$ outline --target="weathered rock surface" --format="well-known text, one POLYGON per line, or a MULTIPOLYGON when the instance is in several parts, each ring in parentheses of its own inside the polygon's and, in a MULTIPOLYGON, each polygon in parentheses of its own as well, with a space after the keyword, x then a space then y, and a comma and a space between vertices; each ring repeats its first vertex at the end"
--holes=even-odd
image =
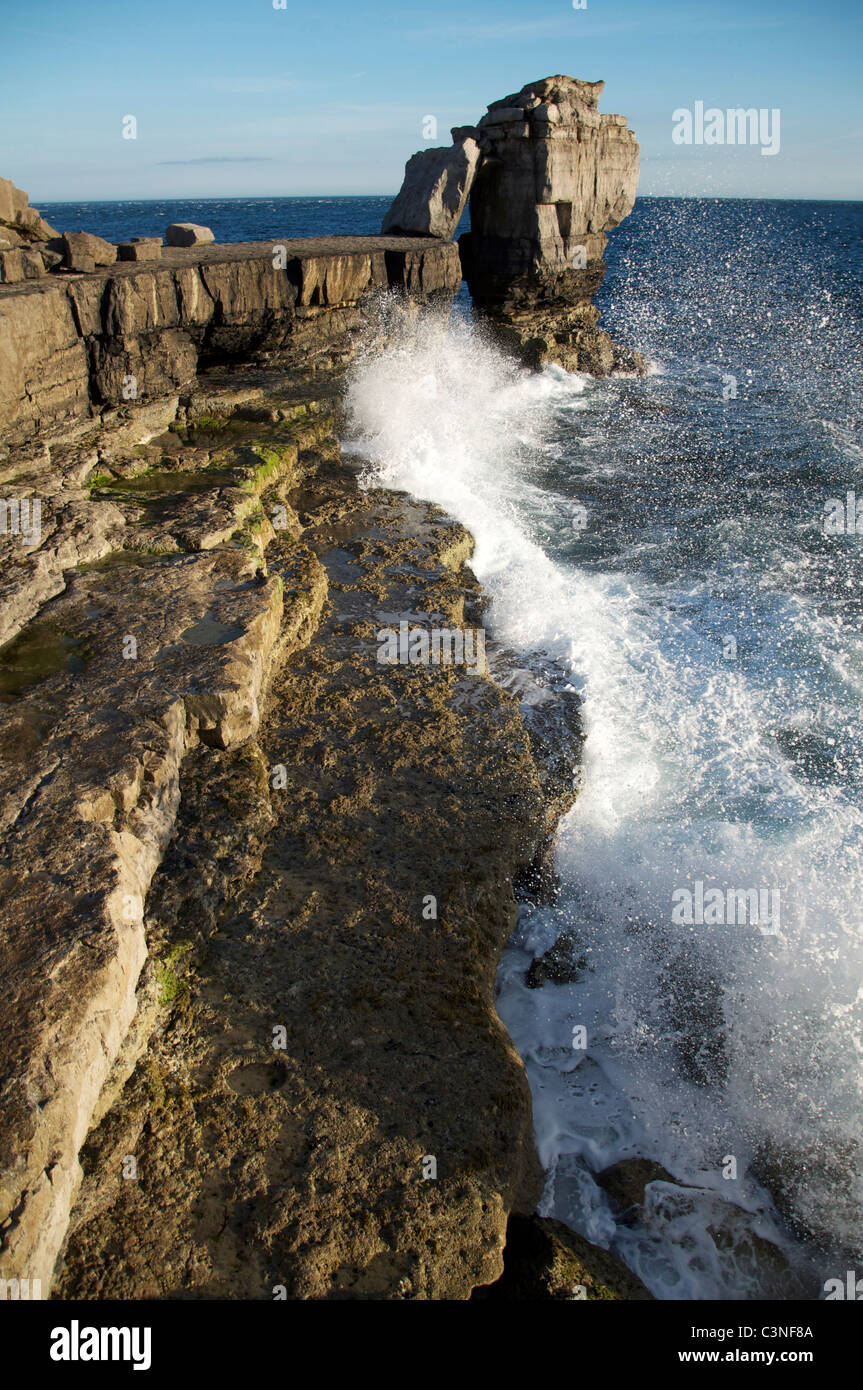
POLYGON ((382 234, 430 235, 448 240, 452 237, 464 211, 480 158, 480 150, 476 140, 470 136, 455 142, 451 147, 429 149, 418 152, 407 162, 402 189, 385 216, 382 225, 382 234))
POLYGON ((632 355, 617 355, 607 335, 596 327, 598 312, 590 302, 604 276, 605 235, 632 210, 638 180, 639 146, 623 117, 599 114, 597 104, 603 85, 559 76, 528 84, 522 91, 492 104, 478 126, 482 160, 470 194, 471 232, 460 239, 465 275, 475 303, 500 331, 501 338, 536 368, 552 361, 601 376, 617 365, 637 366, 632 355))
MULTIPOLYGON (((494 965, 514 920, 511 869, 531 854, 541 818, 539 787, 515 704, 482 673, 454 667, 394 667, 378 663, 376 628, 399 614, 425 625, 462 625, 470 538, 435 509, 386 493, 361 494, 337 462, 322 462, 300 490, 286 494, 304 545, 326 574, 328 601, 316 633, 275 674, 258 742, 265 770, 255 800, 230 787, 217 754, 193 766, 177 838, 147 904, 149 929, 169 953, 187 943, 177 992, 182 998, 140 1068, 87 1146, 85 1183, 68 1245, 59 1292, 68 1297, 188 1296, 271 1299, 278 1285, 292 1298, 462 1298, 500 1273, 508 1212, 536 1201, 538 1180, 524 1070, 494 1011, 494 965), (257 868, 243 871, 241 894, 217 881, 239 867, 227 831, 268 793, 269 828, 257 868), (121 1180, 120 1152, 137 1155, 138 1182, 121 1180), (232 809, 201 794, 211 780, 231 799, 232 809), (193 907, 202 880, 215 909, 193 907), (426 893, 436 897, 436 915, 423 914, 426 893), (437 1163, 436 1177, 423 1177, 428 1156, 437 1163), (212 845, 225 857, 214 873, 212 845)), ((297 585, 297 539, 282 531, 266 550, 270 571, 282 575, 286 594, 297 585)))
MULTIPOLYGON (((13 451, 8 477, 46 492, 40 473, 61 472, 48 522, 56 556, 77 557, 76 544, 111 552, 73 569, 55 561, 63 589, 28 622, 19 600, 16 640, 3 651, 0 775, 4 902, 0 963, 8 986, 1 1004, 0 1155, 0 1278, 25 1271, 47 1285, 71 1215, 72 1227, 59 1292, 88 1297, 155 1294, 269 1298, 280 1283, 295 1297, 462 1298, 500 1276, 508 1213, 530 1209, 540 1189, 524 1070, 494 1011, 495 960, 514 923, 513 872, 536 856, 544 825, 541 785, 515 701, 480 669, 391 667, 376 662, 378 624, 401 621, 455 628, 478 621, 479 591, 465 566, 471 539, 435 509, 386 493, 363 495, 342 465, 325 408, 260 387, 252 373, 248 385, 211 386, 196 386, 173 429, 141 444, 134 418, 48 450, 13 451), (124 1182, 117 1159, 136 1155, 140 1178, 124 1182), (422 1176, 429 1155, 439 1164, 435 1179, 422 1176), (272 671, 263 727, 260 700, 272 671)), ((27 572, 12 569, 9 593, 27 591, 27 572)))
POLYGON ((196 736, 225 747, 249 737, 257 725, 260 688, 279 623, 282 593, 275 579, 258 588, 251 559, 240 550, 79 576, 28 632, 24 649, 12 654, 7 672, 32 665, 34 651, 59 649, 81 668, 48 678, 25 704, 9 703, 2 711, 4 757, 0 777, 0 816, 5 834, 1 871, 5 901, 0 967, 12 1000, 3 1058, 0 1206, 4 1219, 0 1269, 23 1267, 49 1282, 78 1179, 77 1155, 104 1081, 136 1011, 135 984, 146 955, 142 916, 144 894, 170 834, 176 809, 180 761, 196 736), (141 640, 136 657, 125 661, 130 637, 141 640))
POLYGON ((462 277, 457 246, 428 238, 344 237, 163 249, 159 263, 122 262, 74 279, 49 277, 33 284, 0 286, 0 447, 63 431, 76 420, 84 427, 109 406, 132 410, 188 387, 198 369, 220 363, 257 361, 327 367, 346 361, 365 322, 364 305, 379 291, 398 290, 420 304, 453 297, 462 277))
POLYGON ((38 278, 46 273, 46 264, 38 248, 23 245, 0 251, 0 283, 12 284, 38 278))
POLYGON ((29 614, 27 562, 7 569, 8 622, 19 634, 2 652, 0 784, 4 910, 0 935, 2 1069, 0 1073, 0 1277, 39 1277, 47 1289, 65 1239, 55 1290, 60 1297, 271 1297, 280 1285, 290 1298, 462 1298, 500 1278, 511 1212, 530 1212, 541 1187, 524 1069, 494 1010, 495 962, 515 922, 514 874, 537 858, 547 831, 545 792, 516 700, 479 668, 388 666, 377 662, 379 625, 476 626, 483 596, 467 568, 471 538, 436 509, 387 492, 363 493, 339 457, 325 381, 310 389, 270 373, 229 370, 199 380, 189 395, 110 422, 86 437, 11 452, 6 481, 47 494, 46 475, 59 475, 44 524, 53 546, 55 597, 29 614))
MULTIPOLYGON (((462 274, 457 247, 434 237, 325 238, 272 244, 161 246, 128 242, 118 263, 99 238, 40 242, 23 193, 0 189, 16 275, 65 260, 66 275, 0 286, 0 478, 6 527, 0 539, 0 884, 0 972, 0 1277, 39 1278, 63 1297, 152 1297, 307 1298, 464 1298, 489 1285, 493 1296, 559 1298, 576 1261, 595 1297, 637 1296, 619 1273, 542 1225, 525 1242, 516 1215, 531 1211, 541 1187, 524 1069, 493 1007, 496 959, 515 922, 514 878, 547 875, 547 836, 575 792, 562 741, 580 738, 577 708, 546 702, 530 720, 485 668, 384 666, 375 659, 379 626, 477 627, 483 598, 467 567, 471 538, 434 508, 391 493, 363 493, 340 457, 332 408, 334 377, 386 289, 419 304, 451 300, 462 274), (24 502, 42 504, 38 537, 17 526, 24 502), (513 1259, 534 1292, 513 1292, 513 1259)), ((457 172, 432 188, 437 217, 452 219, 465 193, 457 172)), ((493 143, 519 110, 516 101, 493 108, 479 140, 493 143)), ((470 165, 477 131, 454 132, 470 165)), ((616 206, 596 195, 597 219, 616 206)), ((560 311, 549 279, 548 314, 560 311)))
MULTIPOLYGON (((187 471, 176 466, 174 434, 165 439, 167 479, 136 495, 131 468, 145 468, 152 456, 124 455, 122 427, 101 442, 107 453, 113 443, 118 479, 96 478, 97 488, 126 489, 139 506, 90 498, 93 510, 110 514, 91 528, 119 547, 101 561, 62 571, 63 591, 3 649, 0 685, 0 824, 4 832, 0 871, 3 890, 0 966, 5 983, 0 1105, 0 1277, 20 1269, 49 1283, 80 1176, 78 1155, 109 1073, 134 1026, 137 983, 148 950, 143 923, 144 896, 174 828, 183 758, 197 744, 228 750, 248 742, 257 731, 263 690, 274 648, 283 653, 308 630, 307 609, 319 609, 323 590, 301 601, 295 589, 285 600, 281 578, 266 575, 262 551, 273 530, 258 496, 284 483, 297 461, 299 443, 317 438, 318 427, 304 405, 273 422, 265 455, 255 451, 255 423, 238 421, 234 430, 205 433, 191 425, 181 430, 182 446, 202 474, 201 492, 189 491, 187 471), (229 514, 229 526, 213 530, 200 496, 208 490, 217 514, 226 489, 245 500, 229 514), (153 525, 170 534, 172 514, 185 547, 146 548, 153 525), (140 525, 139 511, 157 513, 140 525)), ((86 449, 78 467, 68 465, 63 489, 55 494, 54 533, 75 536, 77 515, 88 508, 85 474, 93 456, 86 449)), ((26 575, 12 571, 6 584, 26 586, 26 575)), ((26 464, 35 481, 39 462, 26 464)))
POLYGON ((213 232, 209 228, 193 223, 170 224, 166 231, 165 236, 166 244, 170 247, 188 247, 212 243, 216 240, 213 232))

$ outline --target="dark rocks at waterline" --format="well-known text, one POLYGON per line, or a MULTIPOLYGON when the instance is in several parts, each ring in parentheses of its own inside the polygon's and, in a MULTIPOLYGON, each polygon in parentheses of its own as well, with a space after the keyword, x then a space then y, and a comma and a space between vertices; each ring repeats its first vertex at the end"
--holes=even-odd
POLYGON ((573 983, 579 979, 586 965, 586 957, 578 952, 577 941, 572 933, 564 931, 554 944, 544 954, 533 961, 527 972, 526 982, 529 988, 541 988, 545 983, 564 984, 573 983))
POLYGON ((613 1254, 594 1245, 562 1223, 550 1218, 513 1214, 508 1221, 503 1274, 495 1284, 476 1289, 471 1300, 514 1301, 651 1301, 653 1296, 638 1278, 613 1254))

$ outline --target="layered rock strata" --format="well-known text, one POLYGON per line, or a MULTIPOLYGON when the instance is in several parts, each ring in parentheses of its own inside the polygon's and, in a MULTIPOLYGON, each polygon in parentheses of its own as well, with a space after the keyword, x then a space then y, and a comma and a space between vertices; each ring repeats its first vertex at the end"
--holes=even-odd
POLYGON ((97 418, 107 406, 134 407, 189 387, 199 369, 227 362, 274 361, 308 368, 346 360, 366 322, 363 306, 382 290, 399 291, 416 304, 451 299, 462 279, 457 246, 426 238, 342 237, 163 249, 158 263, 123 261, 88 273, 0 287, 0 446, 19 443, 97 418))
POLYGON ((561 76, 526 85, 519 93, 492 103, 477 130, 483 157, 470 195, 471 231, 460 240, 465 274, 474 302, 500 331, 501 340, 512 343, 533 367, 556 361, 568 369, 603 375, 617 365, 636 366, 631 354, 617 353, 607 334, 597 328, 598 309, 590 302, 604 279, 606 234, 633 210, 638 178, 639 147, 623 116, 599 114, 597 104, 604 83, 588 83, 561 76))
MULTIPOLYGON (((380 627, 475 632, 483 599, 469 570, 470 536, 435 509, 390 492, 364 493, 339 450, 335 376, 388 289, 416 305, 450 301, 460 277, 455 245, 400 237, 161 249, 158 261, 128 260, 0 290, 0 481, 5 492, 0 581, 0 810, 4 912, 0 924, 0 1278, 38 1279, 64 1297, 462 1298, 499 1280, 513 1215, 533 1209, 540 1181, 524 1069, 494 1010, 494 967, 515 920, 514 878, 547 876, 547 837, 574 794, 557 727, 523 723, 518 704, 484 667, 384 665, 377 658, 380 627)), ((564 713, 574 749, 580 737, 576 707, 564 713)), ((608 1296, 601 1259, 590 1296, 608 1296)), ((90 242, 70 244, 70 254, 96 259, 90 242)))
POLYGON ((171 429, 139 445, 119 421, 92 441, 66 445, 66 485, 105 513, 111 553, 64 572, 65 587, 5 650, 0 771, 4 831, 3 1035, 0 1142, 0 1277, 39 1277, 47 1289, 68 1228, 57 1292, 87 1297, 184 1295, 270 1298, 280 1286, 292 1297, 462 1298, 500 1276, 509 1212, 532 1209, 540 1186, 523 1068, 493 1008, 495 960, 515 921, 512 877, 542 851, 544 794, 516 703, 481 666, 393 667, 378 662, 378 625, 401 622, 459 630, 478 623, 481 595, 469 573, 470 537, 435 509, 389 493, 362 494, 340 458, 328 401, 285 381, 279 390, 198 388, 171 429))
MULTIPOLYGON (((75 532, 78 511, 105 514, 93 527, 114 547, 102 559, 63 569, 61 592, 3 648, 0 687, 0 809, 3 898, 0 967, 5 982, 0 1117, 0 1277, 22 1270, 48 1287, 80 1175, 77 1156, 108 1075, 136 1017, 136 984, 148 950, 143 915, 144 898, 175 826, 182 761, 198 743, 224 749, 244 745, 256 731, 272 652, 291 628, 281 581, 262 570, 263 546, 272 529, 259 499, 294 463, 310 424, 288 415, 263 454, 256 449, 253 431, 198 441, 179 468, 173 432, 159 446, 126 448, 121 432, 68 452, 64 501, 53 521, 57 532, 75 532), (99 472, 113 447, 111 473, 99 472)), ((56 455, 42 470, 54 472, 61 462, 56 455)))
POLYGON ((453 630, 479 618, 464 611, 477 588, 463 568, 472 546, 465 532, 433 508, 387 493, 362 494, 338 458, 303 456, 297 487, 282 490, 291 524, 267 545, 267 565, 289 595, 326 594, 318 628, 274 671, 264 721, 241 755, 204 748, 186 765, 177 835, 148 898, 147 924, 159 961, 172 960, 184 1001, 158 1026, 146 1060, 89 1142, 83 1159, 87 1174, 66 1253, 61 1289, 67 1297, 202 1296, 272 1298, 281 1285, 289 1298, 463 1298, 499 1273, 509 1210, 536 1201, 538 1178, 524 1073, 493 1006, 495 960, 515 921, 512 870, 533 856, 542 813, 538 782, 515 704, 479 669, 388 666, 377 661, 379 625, 400 620, 453 630), (121 1159, 136 1155, 138 1181, 124 1182, 121 1159))
MULTIPOLYGON (((0 1277, 38 1277, 60 1297, 462 1298, 499 1280, 512 1212, 530 1213, 541 1188, 524 1069, 494 1010, 495 963, 515 921, 514 876, 542 860, 549 802, 566 804, 561 779, 540 768, 516 700, 491 679, 484 665, 392 666, 378 661, 381 626, 476 631, 484 599, 468 569, 471 538, 437 509, 394 493, 360 491, 350 460, 340 458, 330 382, 231 374, 203 380, 148 443, 122 419, 55 450, 42 469, 64 470, 65 506, 88 499, 111 551, 63 570, 64 587, 3 651, 0 786, 4 830, 1 1035, 4 1039, 0 1110, 0 1277)), ((608 1297, 608 1261, 597 1251, 590 1297, 608 1297)))

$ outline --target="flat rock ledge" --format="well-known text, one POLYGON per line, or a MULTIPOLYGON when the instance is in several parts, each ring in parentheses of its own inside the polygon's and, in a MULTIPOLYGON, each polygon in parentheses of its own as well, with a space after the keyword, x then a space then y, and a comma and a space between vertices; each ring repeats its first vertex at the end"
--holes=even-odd
MULTIPOLYGON (((377 660, 379 629, 400 624, 465 632, 479 627, 484 599, 468 567, 472 538, 437 509, 392 492, 365 492, 340 449, 337 384, 325 375, 230 369, 200 377, 191 392, 50 447, 10 450, 5 481, 54 498, 46 525, 61 584, 30 610, 27 567, 5 566, 7 641, 0 694, 0 813, 3 822, 0 1032, 0 1278, 38 1279, 57 1298, 463 1299, 500 1281, 513 1213, 530 1216, 541 1190, 525 1070, 493 1007, 496 964, 516 918, 513 878, 541 862, 551 817, 568 803, 564 788, 550 784, 514 698, 477 665, 391 666, 377 660)), ((616 1275, 599 1251, 590 1297, 608 1297, 616 1275)))
POLYGON ((0 448, 67 432, 76 421, 85 429, 108 408, 130 408, 189 388, 199 370, 228 363, 257 362, 329 369, 348 360, 354 343, 366 324, 365 308, 383 291, 398 293, 416 304, 451 300, 462 279, 457 246, 426 237, 331 237, 163 248, 159 261, 122 261, 81 274, 55 274, 17 284, 0 284, 0 448))

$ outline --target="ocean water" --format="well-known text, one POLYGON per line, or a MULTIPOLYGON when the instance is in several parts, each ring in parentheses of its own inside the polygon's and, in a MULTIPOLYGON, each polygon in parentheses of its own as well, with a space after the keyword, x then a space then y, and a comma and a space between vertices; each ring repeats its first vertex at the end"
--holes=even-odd
POLYGON ((508 681, 529 704, 550 696, 562 674, 582 698, 586 739, 577 800, 556 837, 560 891, 553 905, 525 905, 499 974, 499 1010, 527 1065, 546 1187, 541 1208, 621 1256, 661 1299, 817 1297, 825 1281, 863 1262, 863 811, 861 535, 824 524, 855 489, 863 499, 863 273, 861 204, 644 199, 612 238, 602 320, 619 342, 640 348, 651 361, 650 375, 598 381, 554 369, 529 376, 491 347, 466 311, 404 327, 383 352, 371 344, 350 373, 350 445, 365 457, 367 478, 439 502, 476 535, 475 569, 492 598, 485 628, 507 653, 508 681), (665 1168, 634 1212, 616 1209, 595 1177, 611 1164, 638 1156, 665 1168), (573 981, 527 988, 528 965, 560 938, 577 971, 573 981))
POLYGON ((375 197, 316 197, 246 198, 65 203, 40 203, 35 197, 33 201, 47 221, 60 232, 86 230, 115 242, 138 236, 163 236, 167 226, 175 222, 193 222, 211 228, 218 242, 247 241, 334 235, 378 235, 383 217, 395 195, 375 197))

